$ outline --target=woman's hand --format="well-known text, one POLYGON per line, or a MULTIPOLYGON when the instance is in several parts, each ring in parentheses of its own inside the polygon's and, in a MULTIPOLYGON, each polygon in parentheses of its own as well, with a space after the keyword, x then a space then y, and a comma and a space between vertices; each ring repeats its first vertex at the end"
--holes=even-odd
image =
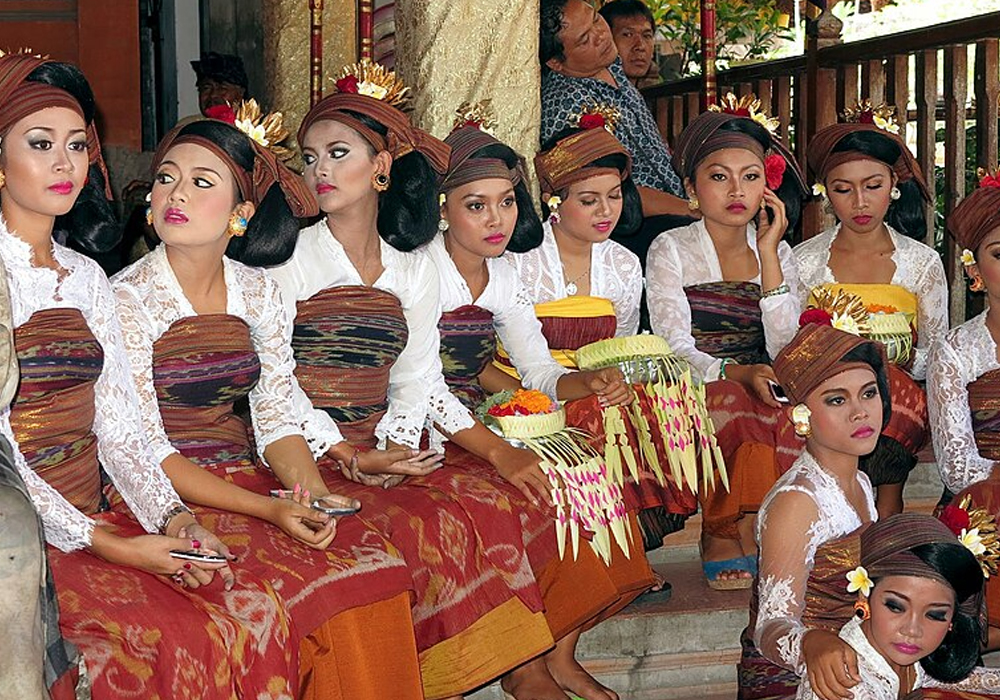
POLYGON ((496 455, 491 457, 489 461, 503 478, 518 489, 533 505, 539 506, 541 502, 551 506, 552 502, 550 496, 551 487, 547 477, 540 467, 540 459, 534 452, 504 443, 504 447, 497 451, 496 455))
MULTIPOLYGON (((322 550, 329 546, 336 534, 336 521, 334 517, 312 508, 312 497, 309 491, 300 489, 287 498, 270 498, 266 519, 294 539, 313 549, 322 550)), ((331 496, 323 498, 338 499, 342 497, 331 496)))
POLYGON ((345 478, 369 486, 380 486, 387 488, 399 484, 406 476, 426 476, 441 467, 444 455, 432 450, 419 451, 404 447, 392 446, 384 450, 373 450, 366 452, 357 451, 349 461, 337 460, 338 465, 345 478))
POLYGON ((186 561, 171 556, 170 552, 174 550, 183 551, 195 550, 208 553, 200 540, 183 537, 171 537, 159 535, 143 535, 135 537, 123 538, 114 537, 115 542, 110 550, 106 545, 98 555, 112 562, 128 566, 157 575, 170 576, 177 583, 183 586, 193 588, 209 584, 212 580, 216 571, 228 571, 230 580, 226 585, 228 591, 232 586, 232 575, 227 563, 217 563, 186 561))
POLYGON ((744 385, 748 392, 756 397, 767 405, 776 408, 781 408, 782 404, 775 400, 770 391, 769 382, 778 383, 772 367, 765 364, 746 365, 728 364, 725 373, 727 379, 731 379, 744 385))
POLYGON ((601 407, 616 405, 628 404, 635 398, 631 387, 626 381, 624 375, 618 367, 609 367, 604 369, 579 372, 580 376, 588 390, 597 396, 601 407))
POLYGON ((765 189, 761 208, 757 218, 757 238, 758 248, 776 251, 779 243, 787 231, 788 223, 785 207, 781 199, 771 189, 765 189), (771 208, 774 216, 773 222, 769 220, 765 207, 771 208))
POLYGON ((813 629, 807 632, 802 639, 802 654, 811 686, 816 695, 823 700, 845 700, 853 697, 850 689, 860 682, 856 651, 834 633, 826 630, 813 629))
MULTIPOLYGON (((228 547, 213 533, 195 521, 183 526, 177 534, 179 538, 190 538, 193 543, 193 548, 207 553, 218 554, 231 561, 236 561, 237 557, 231 553, 228 547)), ((234 575, 228 563, 207 571, 217 570, 222 579, 226 590, 231 590, 235 582, 234 575)), ((198 563, 194 568, 194 577, 206 572, 206 564, 198 563)), ((204 586, 211 581, 211 575, 207 576, 207 581, 203 575, 198 580, 204 586)), ((198 587, 192 585, 187 576, 183 576, 184 582, 191 587, 198 587)))

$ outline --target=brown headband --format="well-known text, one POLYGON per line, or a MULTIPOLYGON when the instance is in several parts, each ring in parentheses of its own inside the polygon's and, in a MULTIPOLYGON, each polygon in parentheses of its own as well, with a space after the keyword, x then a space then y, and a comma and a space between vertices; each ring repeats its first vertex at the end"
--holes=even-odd
POLYGON ((992 186, 981 186, 960 202, 947 219, 947 228, 960 246, 975 253, 989 233, 1000 227, 1000 187, 992 186))
POLYGON ((810 393, 826 380, 843 372, 864 366, 877 372, 876 368, 864 362, 844 361, 845 355, 859 346, 870 343, 883 357, 883 372, 886 365, 882 344, 821 324, 807 324, 801 328, 793 339, 775 358, 773 368, 778 381, 793 403, 800 403, 806 400, 810 393))
MULTIPOLYGON (((957 536, 942 522, 933 516, 913 513, 901 513, 874 523, 861 534, 861 562, 872 579, 895 575, 914 576, 936 580, 950 587, 951 583, 936 570, 912 552, 913 548, 923 545, 941 543, 961 546, 957 536)), ((973 595, 958 607, 963 614, 978 618, 981 604, 981 596, 973 595)))
POLYGON ((900 156, 895 163, 889 164, 900 183, 912 180, 916 183, 925 201, 930 201, 931 195, 918 163, 904 141, 899 136, 868 123, 838 123, 826 127, 818 132, 809 142, 807 150, 807 162, 817 182, 825 182, 829 172, 839 165, 857 160, 878 160, 871 156, 857 151, 847 151, 835 152, 836 147, 842 139, 853 133, 862 132, 872 132, 894 143, 900 151, 900 156))
POLYGON ((435 171, 444 175, 448 167, 449 149, 443 142, 424 131, 412 126, 407 116, 400 110, 384 102, 369 96, 351 93, 336 93, 323 99, 310 109, 304 118, 297 133, 298 142, 301 148, 305 135, 311 126, 321 121, 330 120, 344 124, 357 132, 377 151, 387 151, 395 160, 415 150, 425 156, 435 171), (369 117, 386 128, 388 136, 383 136, 366 125, 351 112, 369 117))
POLYGON ((516 185, 525 180, 521 159, 515 168, 510 168, 503 159, 490 157, 473 157, 479 150, 492 145, 504 145, 499 140, 475 126, 463 126, 454 130, 445 140, 451 151, 448 170, 440 188, 442 192, 447 192, 463 185, 485 179, 493 178, 510 180, 512 184, 516 185))
MULTIPOLYGON (((14 124, 30 115, 47 108, 58 107, 70 109, 85 118, 82 106, 75 97, 63 89, 44 83, 26 80, 38 66, 52 61, 29 55, 19 54, 0 57, 0 132, 0 136, 5 136, 14 124)), ((95 124, 91 122, 86 125, 87 146, 89 163, 99 168, 103 176, 105 197, 110 200, 113 196, 95 124)))
POLYGON ((226 164, 236 181, 241 199, 252 202, 256 207, 260 204, 273 184, 278 183, 292 212, 297 218, 309 218, 319 213, 317 202, 301 178, 277 160, 273 152, 244 135, 252 145, 255 153, 253 172, 248 174, 223 148, 210 139, 202 135, 181 133, 187 125, 176 127, 166 135, 159 145, 153 159, 152 168, 154 173, 172 147, 186 143, 198 145, 212 152, 226 164))
POLYGON ((749 119, 751 118, 724 112, 707 111, 697 116, 682 132, 674 149, 672 163, 675 170, 682 178, 693 180, 698 165, 711 153, 727 148, 739 148, 751 151, 763 160, 767 150, 772 151, 782 157, 786 164, 785 175, 791 174, 803 195, 807 192, 804 178, 796 160, 780 140, 769 132, 770 140, 769 146, 766 150, 757 139, 746 133, 719 129, 738 119, 749 119))
POLYGON ((571 185, 598 175, 614 173, 619 175, 623 180, 631 174, 632 160, 628 152, 622 145, 607 129, 598 127, 577 132, 561 140, 549 150, 537 154, 534 162, 542 194, 552 194, 566 189, 571 185), (624 155, 626 164, 624 170, 591 166, 593 162, 609 155, 624 155))

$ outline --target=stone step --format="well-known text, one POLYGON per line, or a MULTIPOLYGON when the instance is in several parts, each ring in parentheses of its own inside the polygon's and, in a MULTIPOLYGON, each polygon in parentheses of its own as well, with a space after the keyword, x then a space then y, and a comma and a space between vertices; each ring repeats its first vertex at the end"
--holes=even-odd
MULTIPOLYGON (((734 698, 736 689, 735 666, 739 656, 739 636, 748 621, 749 591, 714 591, 707 586, 697 560, 653 567, 670 580, 673 588, 671 599, 665 602, 648 601, 641 598, 616 616, 583 635, 578 648, 578 658, 601 682, 617 691, 621 697, 633 700, 678 700, 694 698, 734 698)), ((469 696, 470 700, 503 700, 503 695, 497 683, 469 696)))
MULTIPOLYGON (((739 656, 739 637, 748 622, 749 591, 716 591, 708 587, 701 570, 698 544, 701 528, 700 513, 687 520, 684 530, 666 537, 663 547, 648 554, 651 565, 672 584, 673 594, 669 601, 659 602, 640 599, 616 616, 583 635, 578 650, 580 660, 600 681, 629 700, 732 700, 736 694, 736 666, 739 656)), ((907 510, 930 513, 940 497, 942 487, 935 464, 924 460, 911 472, 904 494, 907 510)), ((468 696, 470 700, 506 700, 498 684, 494 684, 468 696)))

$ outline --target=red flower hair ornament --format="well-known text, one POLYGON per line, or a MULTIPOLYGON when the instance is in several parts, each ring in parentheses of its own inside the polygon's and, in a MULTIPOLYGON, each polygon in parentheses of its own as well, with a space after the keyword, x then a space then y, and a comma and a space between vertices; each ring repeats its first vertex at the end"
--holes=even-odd
POLYGON ((787 163, 781 155, 773 153, 764 158, 765 177, 767 186, 770 190, 775 191, 781 186, 787 166, 787 163))

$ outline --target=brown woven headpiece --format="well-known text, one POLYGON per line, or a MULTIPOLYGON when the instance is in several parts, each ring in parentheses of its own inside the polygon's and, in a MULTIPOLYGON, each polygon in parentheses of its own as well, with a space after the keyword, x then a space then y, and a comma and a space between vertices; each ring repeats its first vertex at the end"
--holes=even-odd
POLYGON ((959 203, 947 220, 947 228, 961 248, 969 249, 974 255, 987 235, 1000 226, 1000 186, 991 184, 979 187, 959 203))
POLYGON ((562 139, 550 149, 537 154, 534 161, 541 192, 545 194, 552 194, 566 189, 571 185, 598 175, 612 172, 624 179, 630 175, 632 164, 631 156, 618 140, 606 128, 597 127, 582 130, 562 139), (624 171, 611 168, 603 168, 590 165, 595 161, 608 155, 624 155, 626 164, 624 171))
MULTIPOLYGON (((8 54, 0 56, 0 136, 5 136, 11 127, 20 120, 43 109, 54 107, 63 107, 74 111, 85 118, 83 109, 75 97, 65 90, 46 84, 27 80, 28 76, 41 64, 53 62, 46 58, 23 53, 19 54, 8 54)), ((105 186, 105 197, 110 200, 112 196, 108 175, 95 125, 91 120, 86 131, 89 163, 99 168, 103 174, 105 186)))
POLYGON ((864 131, 871 132, 891 141, 899 148, 900 156, 895 163, 889 165, 901 183, 912 179, 918 186, 924 199, 930 201, 931 195, 919 165, 904 141, 897 135, 870 123, 837 123, 821 129, 809 142, 807 150, 807 162, 816 182, 824 183, 831 169, 848 162, 864 159, 873 161, 873 157, 859 151, 847 151, 833 152, 841 140, 851 134, 864 131))
POLYGON ((156 171, 172 147, 187 143, 198 145, 212 152, 226 164, 237 183, 241 200, 249 201, 258 206, 274 183, 278 183, 294 215, 300 218, 314 217, 319 211, 316 200, 301 178, 279 161, 273 152, 247 136, 237 128, 222 121, 217 121, 238 132, 250 143, 255 153, 253 172, 248 174, 220 145, 201 134, 183 133, 187 125, 177 126, 162 139, 156 150, 152 163, 152 172, 156 171))

